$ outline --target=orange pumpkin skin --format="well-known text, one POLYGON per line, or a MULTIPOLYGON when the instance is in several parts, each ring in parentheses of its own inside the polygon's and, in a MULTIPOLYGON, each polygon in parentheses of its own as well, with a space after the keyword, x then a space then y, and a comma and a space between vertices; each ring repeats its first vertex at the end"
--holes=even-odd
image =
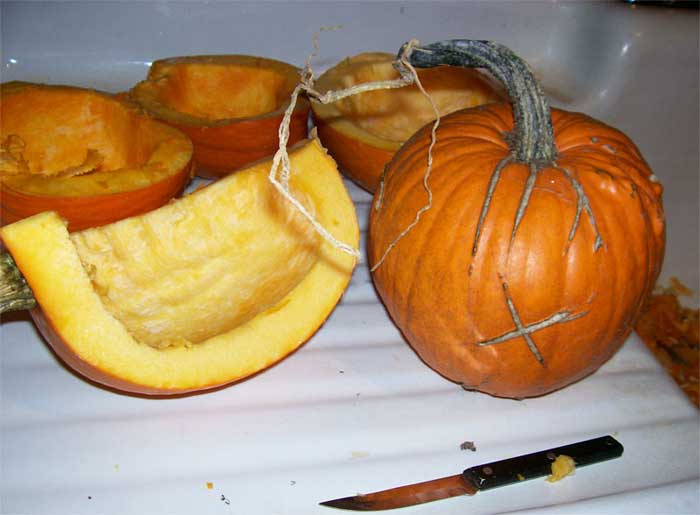
POLYGON ((0 207, 0 221, 5 225, 44 211, 55 211, 69 221, 69 231, 76 231, 107 224, 119 219, 146 213, 166 203, 182 193, 192 174, 192 160, 178 173, 148 187, 135 190, 95 196, 56 197, 33 195, 15 190, 3 183, 0 189, 2 200, 0 207))
POLYGON ((59 334, 53 323, 40 308, 35 308, 29 312, 34 323, 41 334, 49 344, 52 350, 68 367, 93 383, 112 390, 147 396, 153 395, 164 396, 178 396, 214 388, 222 385, 213 385, 209 387, 195 388, 174 392, 163 389, 148 387, 136 384, 124 379, 120 378, 101 370, 82 359, 73 352, 70 347, 59 334))
MULTIPOLYGON (((503 397, 522 398, 546 394, 585 377, 609 359, 624 342, 659 273, 664 253, 665 225, 661 197, 662 190, 632 141, 619 131, 581 114, 551 110, 557 159, 540 170, 527 207, 513 238, 514 220, 530 169, 527 164, 509 163, 502 170, 477 240, 476 233, 493 170, 511 152, 504 137, 513 131, 513 115, 508 104, 493 104, 452 114, 441 120, 429 183, 433 195, 432 206, 387 255, 372 275, 376 288, 389 313, 414 349, 430 367, 467 388, 503 397), (566 172, 577 179, 590 206, 590 214, 584 207, 577 216, 578 195, 566 172), (506 334, 502 342, 484 343, 506 334), (516 329, 516 317, 521 333, 509 334, 516 329), (532 349, 523 334, 531 338, 532 349)), ((376 196, 370 219, 368 252, 371 265, 376 264, 393 241, 408 226, 428 199, 423 184, 431 127, 426 126, 404 145, 388 166, 383 197, 376 196)))
MULTIPOLYGON (((248 120, 241 120, 225 125, 207 127, 168 122, 174 127, 186 134, 194 144, 194 160, 198 163, 196 175, 204 178, 217 179, 252 162, 273 155, 279 148, 278 128, 281 124, 284 113, 278 112, 271 116, 248 120)), ((289 133, 289 146, 307 138, 309 107, 308 99, 300 98, 290 120, 289 133)))
POLYGON ((314 117, 319 136, 331 155, 344 167, 343 169, 347 175, 347 170, 352 170, 352 180, 369 192, 373 193, 378 189, 385 164, 389 162, 400 145, 397 142, 396 149, 390 150, 365 144, 338 131, 320 117, 314 117))

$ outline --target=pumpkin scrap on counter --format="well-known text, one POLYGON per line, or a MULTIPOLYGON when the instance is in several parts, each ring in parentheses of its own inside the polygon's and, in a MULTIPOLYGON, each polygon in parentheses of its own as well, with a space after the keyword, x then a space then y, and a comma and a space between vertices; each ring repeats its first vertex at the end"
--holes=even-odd
POLYGON ((70 86, 50 85, 21 82, 0 84, 0 217, 3 225, 43 211, 56 211, 67 220, 71 231, 102 225, 127 217, 147 212, 159 207, 181 193, 191 177, 192 159, 192 144, 184 134, 143 114, 140 110, 104 92, 70 86))
MULTIPOLYGON (((318 235, 308 220, 269 183, 268 174, 272 161, 261 161, 148 213, 97 228, 68 234, 64 221, 54 212, 42 213, 1 228, 0 235, 40 307, 30 312, 39 330, 65 363, 90 379, 116 389, 146 395, 177 394, 204 390, 234 382, 268 367, 297 349, 321 326, 342 296, 355 266, 355 258, 337 249, 318 235)), ((289 150, 292 171, 288 185, 295 198, 337 239, 357 246, 359 233, 356 211, 334 162, 316 140, 305 140, 289 150)))
POLYGON ((375 194, 369 222, 368 252, 374 285, 393 320, 423 361, 442 375, 466 388, 501 397, 523 398, 542 395, 560 389, 594 372, 620 348, 630 332, 660 272, 665 246, 665 218, 661 199, 662 187, 632 141, 621 132, 583 114, 551 109, 527 64, 508 49, 494 42, 455 40, 420 46, 409 55, 414 67, 456 65, 485 67, 502 80, 514 104, 492 103, 441 117, 433 146, 432 123, 422 128, 403 145, 387 166, 382 189, 375 194))
MULTIPOLYGON (((279 147, 278 130, 292 93, 299 80, 299 68, 277 60, 243 55, 205 55, 176 57, 158 60, 152 63, 146 80, 138 82, 127 95, 154 117, 177 128, 189 136, 193 143, 197 174, 203 178, 216 179, 254 161, 271 156, 279 147)), ((293 112, 289 129, 289 146, 306 137, 310 106, 308 100, 300 97, 293 112)))
MULTIPOLYGON (((311 99, 313 116, 321 141, 338 163, 342 171, 361 187, 373 193, 377 190, 385 166, 406 139, 421 127, 435 118, 433 107, 415 84, 408 87, 364 92, 327 104, 311 99)), ((454 66, 444 66, 436 68, 418 70, 420 81, 435 103, 442 116, 460 109, 506 99, 502 88, 489 77, 477 70, 454 66)), ((360 54, 345 59, 318 77, 316 87, 320 94, 369 82, 391 80, 400 76, 392 65, 395 56, 387 53, 373 52, 360 54)))
POLYGON ((650 296, 641 315, 636 322, 635 330, 642 340, 696 407, 700 407, 700 391, 698 379, 700 372, 700 323, 699 310, 682 306, 678 296, 690 296, 694 293, 672 277, 670 287, 660 288, 650 296))

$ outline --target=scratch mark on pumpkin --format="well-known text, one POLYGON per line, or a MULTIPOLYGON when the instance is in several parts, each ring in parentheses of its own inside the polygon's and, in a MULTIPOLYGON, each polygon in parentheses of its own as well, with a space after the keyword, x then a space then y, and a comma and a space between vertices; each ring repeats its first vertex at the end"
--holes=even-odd
POLYGON ((488 346, 505 342, 516 338, 521 337, 525 340, 530 350, 541 365, 546 366, 543 358, 535 343, 530 335, 538 331, 556 324, 563 323, 577 319, 586 315, 588 311, 576 313, 572 313, 566 310, 560 311, 545 319, 528 325, 524 325, 521 320, 516 307, 508 291, 508 286, 506 282, 503 282, 502 287, 506 298, 506 302, 515 325, 515 329, 497 337, 475 343, 479 346, 488 346))

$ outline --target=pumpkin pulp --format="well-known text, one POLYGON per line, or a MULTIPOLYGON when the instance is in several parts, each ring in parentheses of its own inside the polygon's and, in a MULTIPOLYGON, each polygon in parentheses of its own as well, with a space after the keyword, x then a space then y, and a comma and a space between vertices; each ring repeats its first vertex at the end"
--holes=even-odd
MULTIPOLYGON (((33 291, 41 310, 32 312, 38 325, 61 358, 92 379, 123 390, 152 394, 185 392, 225 384, 263 369, 296 349, 322 324, 343 293, 354 266, 354 259, 321 240, 307 221, 268 184, 269 162, 261 162, 145 215, 69 235, 62 220, 54 213, 43 213, 2 228, 1 236, 33 291)), ((359 237, 354 207, 331 159, 316 141, 310 141, 289 152, 292 166, 291 191, 322 224, 339 239, 355 245, 359 237)))

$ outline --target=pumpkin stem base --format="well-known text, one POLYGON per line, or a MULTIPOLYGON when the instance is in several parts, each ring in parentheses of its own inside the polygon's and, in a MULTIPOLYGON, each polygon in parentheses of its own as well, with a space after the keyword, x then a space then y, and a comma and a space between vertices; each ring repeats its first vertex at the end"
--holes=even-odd
MULTIPOLYGON (((514 154, 515 162, 545 164, 553 162, 557 154, 554 139, 550 108, 543 91, 528 64, 508 48, 495 42, 486 41, 457 39, 437 42, 412 49, 410 56, 410 62, 413 66, 423 68, 445 65, 483 68, 487 70, 504 85, 511 100, 513 112, 514 132, 506 138, 514 154)), ((406 45, 398 53, 402 55, 406 45)))
POLYGON ((11 311, 26 310, 34 308, 37 304, 32 292, 15 263, 10 254, 3 251, 0 255, 0 313, 11 311))

